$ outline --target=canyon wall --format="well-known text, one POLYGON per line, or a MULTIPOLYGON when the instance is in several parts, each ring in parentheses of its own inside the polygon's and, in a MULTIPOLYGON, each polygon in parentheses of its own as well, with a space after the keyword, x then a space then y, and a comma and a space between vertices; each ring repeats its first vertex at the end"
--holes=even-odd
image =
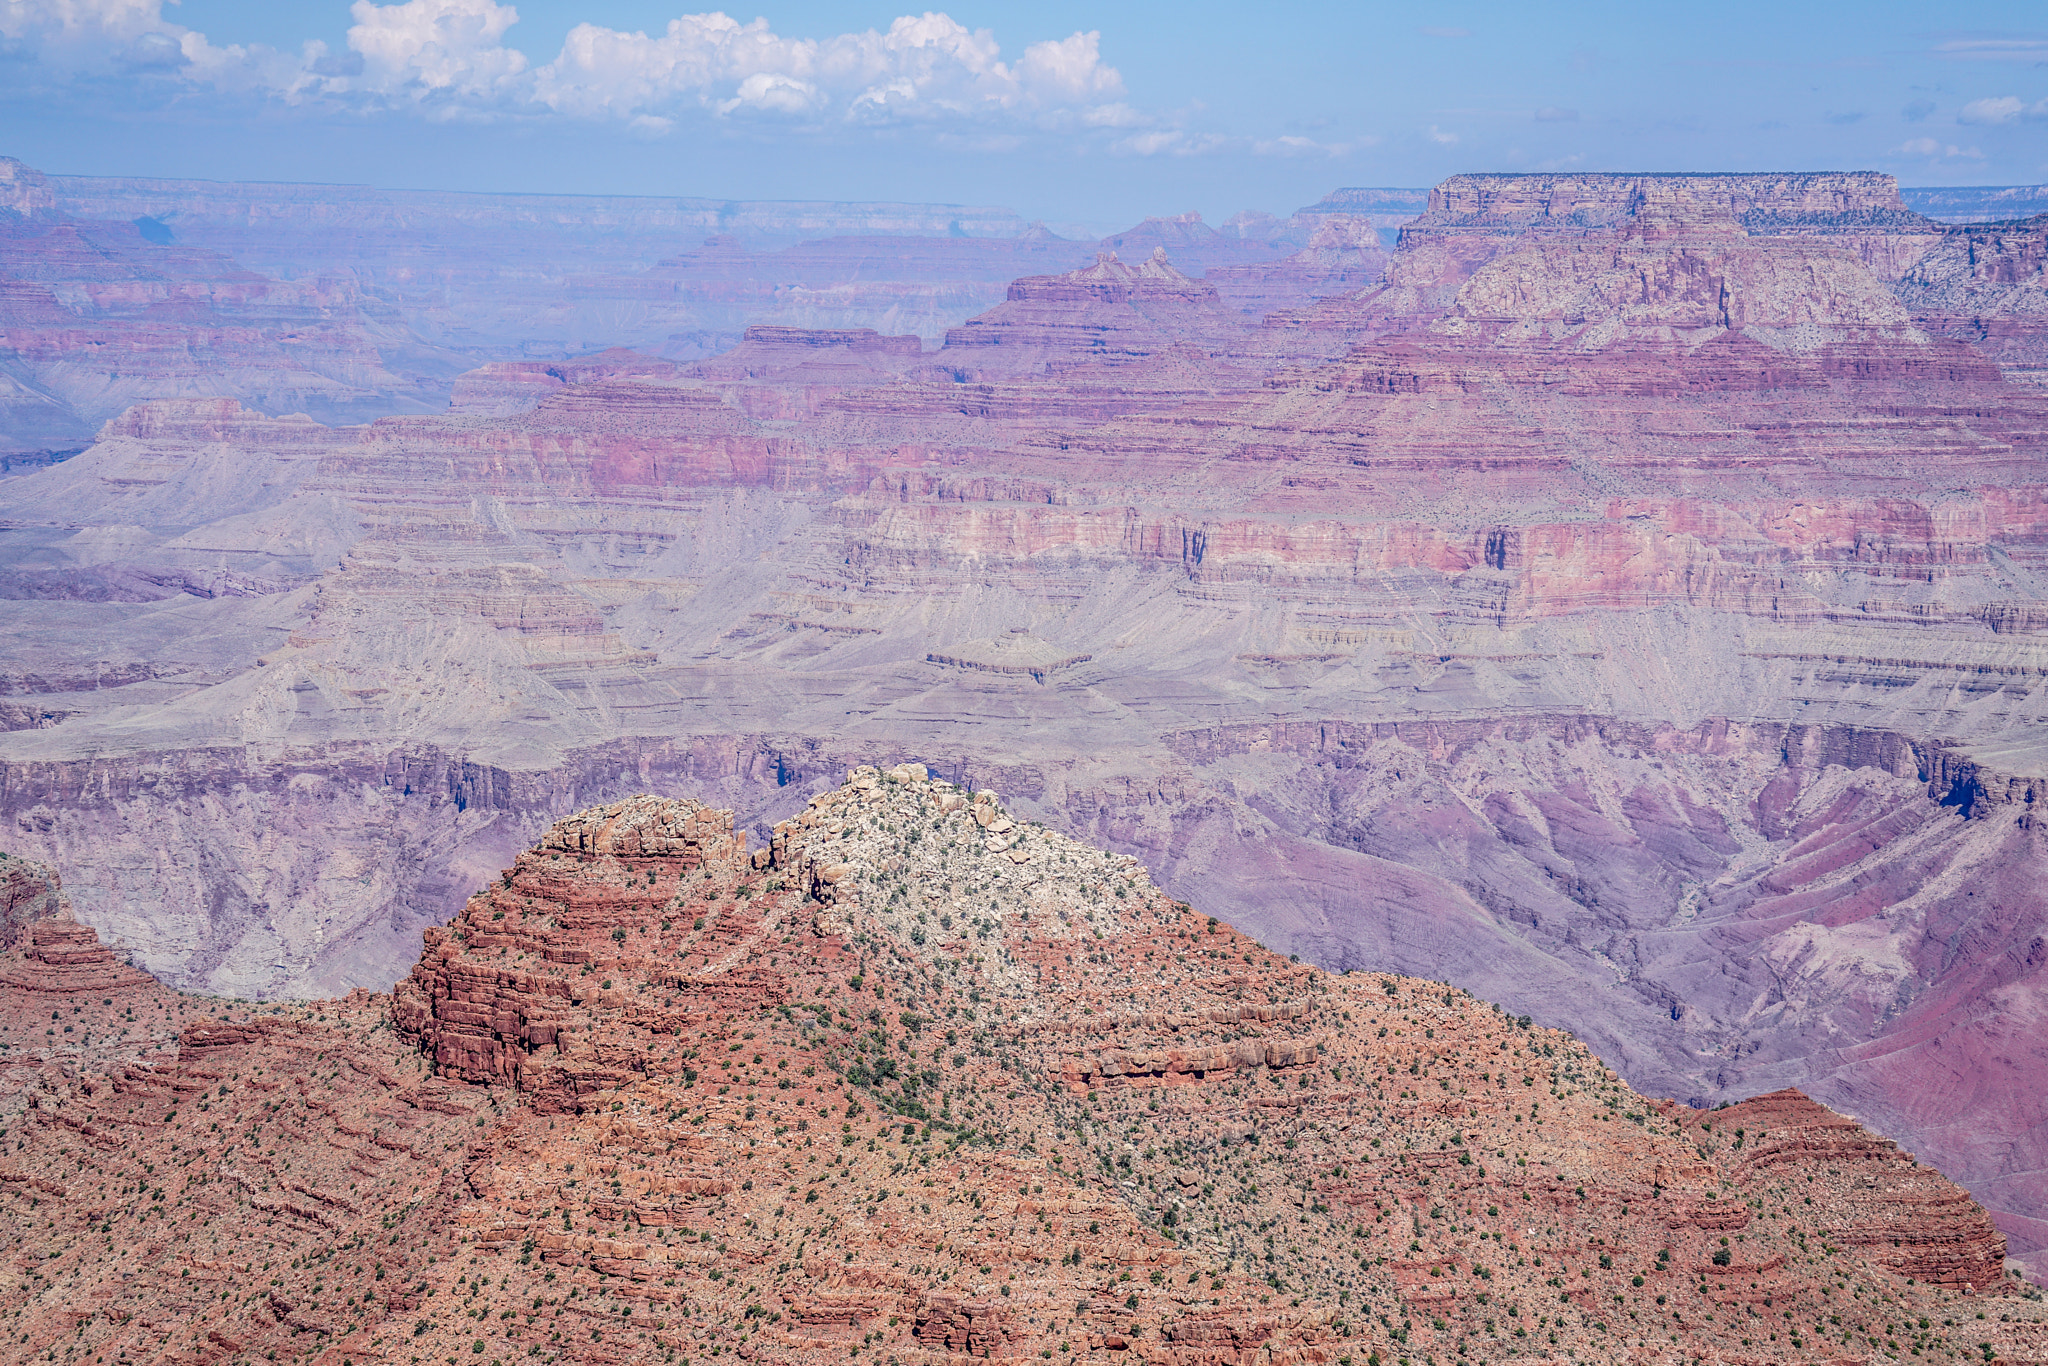
POLYGON ((12 159, 0 157, 0 183, 8 197, 0 213, 0 460, 45 463, 88 445, 96 427, 141 398, 235 396, 271 412, 303 411, 332 421, 437 409, 448 378, 468 365, 419 338, 393 309, 334 264, 290 281, 253 271, 217 251, 176 243, 150 221, 72 216, 64 211, 48 178, 12 159))
MULTIPOLYGON (((43 213, 76 220, 130 226, 168 245, 215 254, 276 282, 346 281, 427 348, 477 362, 538 357, 556 359, 626 344, 686 360, 725 351, 751 322, 817 328, 865 327, 938 341, 946 329, 1000 301, 1010 279, 1039 270, 1068 270, 1102 248, 1140 257, 1163 244, 1192 269, 1275 260, 1306 246, 1315 229, 1299 215, 1219 232, 1194 214, 1152 219, 1097 243, 1090 231, 1028 223, 1011 210, 984 206, 462 193, 341 186, 52 175, 38 178, 43 213)), ((1274 297, 1298 304, 1350 282, 1322 268, 1274 297)))
MULTIPOLYGON (((932 351, 875 328, 756 329, 723 356, 500 363, 466 378, 452 412, 334 428, 198 398, 140 404, 72 460, 0 482, 0 582, 7 600, 0 805, 15 850, 60 866, 79 915, 175 985, 257 997, 384 989, 411 968, 420 941, 563 810, 651 791, 715 801, 761 838, 852 765, 916 758, 1049 824, 1145 860, 1169 891, 1310 962, 1443 978, 1582 1036, 1645 1090, 1707 1105, 1794 1086, 1911 1145, 1978 1194, 2023 1258, 2048 1249, 2038 802, 2044 769, 2048 399, 2019 359, 1952 324, 1959 303, 2021 321, 2041 270, 2022 229, 1995 229, 2011 280, 1970 275, 1968 235, 1910 212, 1884 176, 1471 178, 1444 185, 1374 281, 1253 316, 1229 297, 1284 260, 1184 271, 1165 242, 1029 273, 932 351)), ((1370 242, 1333 226, 1328 269, 1360 269, 1370 242)))
POLYGON ((231 396, 269 415, 303 412, 328 423, 442 410, 455 377, 483 362, 565 361, 625 345, 680 361, 724 354, 755 324, 822 330, 866 329, 938 344, 948 330, 1000 302, 1015 277, 1076 267, 1103 249, 1140 259, 1163 245, 1188 269, 1224 271, 1223 296, 1237 313, 1256 314, 1369 284, 1386 258, 1359 219, 1265 220, 1217 231, 1195 214, 1150 219, 1101 241, 1067 239, 1008 210, 966 206, 430 193, 355 187, 48 176, 9 157, 0 161, 0 473, 56 462, 85 447, 100 424, 141 399, 231 396))

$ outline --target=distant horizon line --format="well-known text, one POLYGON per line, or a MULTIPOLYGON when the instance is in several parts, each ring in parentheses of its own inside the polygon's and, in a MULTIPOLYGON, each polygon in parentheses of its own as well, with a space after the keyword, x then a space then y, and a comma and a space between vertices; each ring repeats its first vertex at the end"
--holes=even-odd
MULTIPOLYGON (((836 199, 800 196, 765 198, 694 194, 663 194, 502 189, 484 190, 309 180, 244 179, 167 175, 98 175, 46 170, 0 152, 0 160, 11 160, 53 182, 118 184, 195 185, 243 188, 330 190, 411 196, 442 196, 475 199, 537 199, 597 203, 670 204, 702 211, 742 206, 822 206, 935 211, 1012 220, 1028 229, 1051 221, 1043 217, 1027 219, 1022 211, 1005 204, 903 199, 836 199)), ((1341 185, 1291 212, 1296 216, 1344 196, 1358 194, 1425 195, 1448 182, 1461 179, 1524 180, 1557 179, 1750 179, 1842 175, 1886 176, 1904 193, 1992 194, 2028 190, 2048 198, 2048 184, 1912 185, 1901 182, 1895 173, 1855 168, 1766 171, 1460 171, 1428 185, 1341 185)), ((1188 216, 1183 214, 1148 214, 1143 221, 1188 216)), ((1063 226, 1082 226, 1069 216, 1063 226)))

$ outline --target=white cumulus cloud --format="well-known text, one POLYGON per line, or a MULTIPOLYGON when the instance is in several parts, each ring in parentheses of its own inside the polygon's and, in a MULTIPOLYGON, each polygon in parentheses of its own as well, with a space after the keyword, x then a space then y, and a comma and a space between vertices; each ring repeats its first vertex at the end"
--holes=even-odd
POLYGON ((2011 122, 2018 118, 2024 109, 2024 102, 2013 96, 1976 99, 1964 105, 1958 115, 1960 122, 1967 124, 1999 124, 2011 122))
POLYGON ((424 106, 437 115, 555 114, 621 122, 641 133, 662 134, 690 113, 715 118, 748 116, 830 123, 999 121, 1022 126, 1128 128, 1146 121, 1123 103, 1123 77, 1102 56, 1099 31, 1029 43, 1010 61, 990 30, 968 28, 941 11, 900 16, 887 26, 815 39, 781 36, 763 18, 744 23, 719 11, 679 15, 654 34, 584 22, 572 27, 555 57, 539 64, 511 42, 519 12, 497 0, 353 0, 344 52, 310 41, 298 55, 258 47, 215 47, 203 34, 165 19, 162 0, 0 0, 0 36, 43 60, 132 70, 225 88, 263 91, 293 101, 320 99, 364 107, 424 106))
MULTIPOLYGON (((733 98, 721 102, 716 106, 720 113, 729 114, 741 108, 788 114, 807 113, 816 106, 820 92, 817 87, 806 81, 775 72, 754 72, 741 81, 733 98)), ((874 97, 883 92, 870 91, 863 97, 874 97)))
MULTIPOLYGON (((855 120, 1017 117, 1094 107, 1123 93, 1122 76, 1100 58, 1100 33, 1086 32, 1029 45, 1014 63, 1006 63, 991 31, 969 29, 941 12, 896 18, 887 29, 845 33, 820 40, 780 36, 764 18, 742 23, 721 11, 676 17, 658 35, 581 23, 570 31, 558 56, 533 71, 527 99, 554 111, 593 117, 665 116, 681 108, 704 108, 722 115, 743 113, 855 120)), ((413 3, 489 4, 491 0, 409 0, 413 3)))
POLYGON ((2048 97, 2029 105, 2015 95, 1974 100, 1964 105, 1957 116, 1963 124, 1984 125, 2008 124, 2021 119, 2048 119, 2048 97))
POLYGON ((369 0, 356 0, 350 11, 355 22, 347 32, 347 46, 362 57, 364 68, 359 87, 381 93, 435 94, 444 92, 464 96, 492 96, 504 91, 528 66, 524 54, 503 45, 502 38, 518 18, 516 9, 487 0, 407 0, 400 4, 378 5, 369 0))
POLYGON ((1338 142, 1321 141, 1297 135, 1285 135, 1275 138, 1255 141, 1250 145, 1253 153, 1260 156, 1295 157, 1308 156, 1342 157, 1357 149, 1377 145, 1380 139, 1373 135, 1364 135, 1348 141, 1338 142))
POLYGON ((1976 147, 1961 147, 1955 144, 1948 144, 1932 137, 1920 137, 1906 141, 1893 150, 1900 154, 1916 157, 1925 157, 1936 160, 1983 160, 1984 154, 1976 147))
POLYGON ((0 39, 16 45, 18 55, 31 56, 59 70, 111 72, 124 75, 173 75, 233 90, 260 89, 294 97, 309 81, 309 68, 326 54, 324 44, 309 41, 299 54, 287 54, 263 45, 213 45, 203 33, 163 18, 162 0, 0 0, 0 39))
POLYGON ((1197 156, 1244 149, 1246 140, 1212 132, 1195 133, 1183 128, 1168 128, 1135 133, 1112 144, 1112 151, 1143 156, 1197 156))
POLYGON ((1019 86, 1033 98, 1055 97, 1063 101, 1084 102, 1111 98, 1123 92, 1122 79, 1115 69, 1104 65, 1100 57, 1100 33, 1078 32, 1063 40, 1038 42, 1027 48, 1015 71, 1019 86))
POLYGON ((162 20, 160 0, 0 0, 0 36, 15 42, 29 40, 48 45, 99 45, 126 43, 148 36, 176 37, 190 31, 162 20))

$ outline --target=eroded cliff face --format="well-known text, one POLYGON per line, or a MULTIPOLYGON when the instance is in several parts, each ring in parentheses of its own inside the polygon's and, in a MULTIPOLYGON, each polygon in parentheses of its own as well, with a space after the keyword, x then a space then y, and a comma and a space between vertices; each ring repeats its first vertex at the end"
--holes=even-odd
POLYGON ((1898 296, 1930 330, 1971 342, 1980 351, 1996 359, 2009 377, 2037 385, 2048 382, 2048 213, 2017 221, 1973 224, 1955 230, 1913 264, 1897 284, 1898 296))
POLYGON ((12 949, 22 943, 36 923, 57 915, 61 908, 68 912, 62 896, 61 881, 56 870, 41 862, 0 855, 0 947, 12 949))
POLYGON ((1975 1189, 2026 1255, 2042 1247, 2040 892, 2044 398, 1971 343, 1924 326, 1887 274, 1907 238, 1952 239, 1890 206, 1881 178, 1771 189, 1635 177, 1496 187, 1468 214, 1459 186, 1397 252, 1385 285, 1257 324, 1171 264, 1109 263, 1025 282, 960 345, 913 357, 877 332, 758 333, 727 357, 690 366, 626 355, 480 374, 461 412, 337 430, 193 402, 138 407, 83 456, 1 486, 13 598, 0 801, 20 849, 63 865, 81 914, 174 982, 253 996, 384 987, 408 970, 416 942, 562 809, 654 790, 716 800, 759 836, 855 764, 913 751, 957 780, 995 783, 1041 820, 1145 859, 1168 887, 1310 961, 1444 977, 1581 1035, 1649 1090, 1710 1103, 1793 1086, 1878 1123, 1975 1189))
MULTIPOLYGON (((1059 836, 1001 800, 906 765, 856 768, 752 850, 730 811, 641 795, 563 817, 466 905, 393 994, 262 1008, 162 994, 175 1039, 146 1062, 0 1053, 0 1073, 19 1078, 0 1175, 0 1235, 35 1258, 15 1263, 21 1357, 65 1343, 97 1355, 199 1362, 285 1351, 345 1358, 560 1355, 584 1362, 716 1355, 816 1363, 870 1352, 925 1366, 965 1359, 1340 1364, 1343 1358, 1877 1360, 1909 1347, 1928 1359, 2038 1361, 2048 1354, 2048 1306, 2003 1266, 2003 1238, 1967 1194, 1890 1142, 1788 1089, 1705 1114, 1635 1093, 1578 1041, 1439 982, 1294 962, 1156 888, 1138 862, 1059 836)), ((0 1013, 28 989, 0 979, 0 1013)))

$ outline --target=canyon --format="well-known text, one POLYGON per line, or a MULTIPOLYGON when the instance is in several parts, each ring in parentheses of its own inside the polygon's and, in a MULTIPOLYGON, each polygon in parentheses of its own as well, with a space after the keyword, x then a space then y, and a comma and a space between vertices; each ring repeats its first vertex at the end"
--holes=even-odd
MULTIPOLYGON (((1432 978, 1574 1035, 1640 1092, 1703 1107, 1796 1089, 1915 1151, 1978 1198, 2033 1276, 2048 1268, 2041 846, 2044 484, 2043 218, 1946 223, 1914 211, 1888 176, 1455 176, 1386 244, 1363 192, 1256 254, 1166 220, 1053 260, 1005 247, 1037 268, 944 329, 753 322, 716 355, 656 347, 490 362, 452 381, 449 410, 333 426, 229 395, 154 397, 111 417, 81 454, 0 481, 1 809, 10 850, 59 867, 81 920, 173 989, 243 998, 336 998, 391 989, 447 923, 565 811, 652 792, 726 806, 759 841, 858 766, 915 760, 1064 834, 1144 861, 1166 892, 1317 968, 1432 978)), ((477 1085, 520 1084, 434 1034, 477 1085)), ((424 1040, 429 982, 393 1006, 424 1040)))
POLYGON ((301 411, 329 423, 442 410, 457 376, 489 361, 568 360, 620 344, 678 360, 725 353, 750 325, 872 329, 937 342, 947 329, 1001 301, 1011 278, 1083 264, 1098 248, 1142 255, 1163 244, 1191 268, 1232 267, 1247 277, 1225 289, 1242 312, 1296 304, 1378 273, 1388 192, 1352 192, 1285 218, 1245 213, 1214 229, 1194 214, 1157 218, 1099 240, 1083 226, 1062 225, 1067 237, 1001 208, 948 205, 462 194, 324 186, 53 176, 0 156, 0 471, 51 462, 85 447, 100 424, 142 398, 232 396, 271 416, 301 411))
POLYGON ((74 946, 61 969, 32 949, 0 954, 0 1216, 7 1357, 191 1362, 484 1360, 875 1359, 1219 1363, 1393 1359, 1838 1361, 2048 1359, 2048 1301, 2003 1265, 2004 1242, 1981 1205, 1908 1152, 1789 1088, 1705 1113, 1639 1095, 1576 1040, 1434 980, 1318 969, 1279 954, 1159 889, 1135 860, 1068 839, 979 792, 902 765, 856 767, 754 847, 731 813, 688 798, 634 797, 561 817, 471 899, 391 992, 268 1006, 175 994, 117 964, 92 932, 65 917, 51 870, 0 864, 0 885, 41 897, 29 937, 74 946))

